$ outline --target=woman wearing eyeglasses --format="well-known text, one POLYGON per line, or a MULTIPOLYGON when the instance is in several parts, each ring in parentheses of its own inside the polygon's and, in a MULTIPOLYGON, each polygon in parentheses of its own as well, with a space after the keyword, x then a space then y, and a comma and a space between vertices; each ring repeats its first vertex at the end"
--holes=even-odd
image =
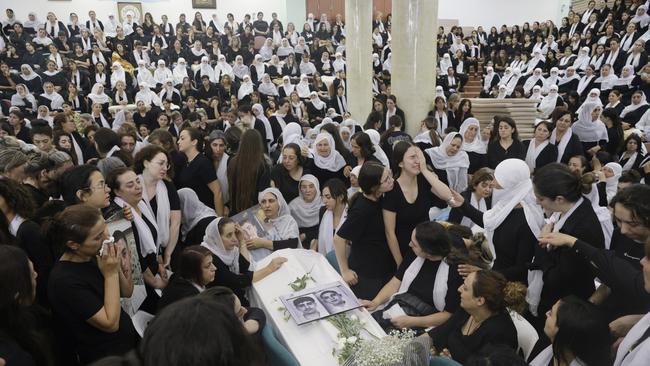
POLYGON ((168 173, 170 168, 169 158, 166 152, 160 147, 156 145, 150 145, 140 150, 136 155, 134 165, 135 173, 139 175, 142 186, 142 197, 144 202, 155 216, 158 227, 157 244, 165 248, 163 254, 163 265, 169 268, 172 254, 178 241, 181 220, 180 201, 177 191, 174 185, 169 179, 168 173))

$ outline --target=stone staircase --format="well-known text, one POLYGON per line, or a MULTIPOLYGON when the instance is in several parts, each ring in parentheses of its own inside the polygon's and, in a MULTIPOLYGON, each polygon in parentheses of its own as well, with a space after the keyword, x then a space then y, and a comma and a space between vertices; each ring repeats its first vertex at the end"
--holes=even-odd
POLYGON ((478 98, 480 94, 482 87, 482 81, 483 69, 481 65, 478 65, 478 69, 476 72, 473 67, 470 67, 469 72, 469 78, 467 83, 464 87, 464 91, 460 94, 462 98, 478 98))

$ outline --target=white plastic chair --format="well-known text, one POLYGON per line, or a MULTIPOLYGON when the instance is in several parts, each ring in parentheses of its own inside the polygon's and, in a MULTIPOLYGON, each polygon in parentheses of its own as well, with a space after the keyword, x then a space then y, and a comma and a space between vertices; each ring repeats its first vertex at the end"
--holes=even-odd
POLYGON ((539 339, 539 335, 535 329, 526 319, 516 312, 509 309, 509 314, 516 328, 517 332, 518 349, 517 351, 521 350, 525 359, 528 359, 535 345, 539 339))

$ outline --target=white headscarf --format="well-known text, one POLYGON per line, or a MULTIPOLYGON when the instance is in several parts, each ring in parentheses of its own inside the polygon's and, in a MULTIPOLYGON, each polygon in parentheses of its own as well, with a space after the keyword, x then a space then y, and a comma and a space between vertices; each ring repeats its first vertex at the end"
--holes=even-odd
POLYGON ((602 140, 608 141, 607 129, 604 123, 599 119, 593 122, 592 113, 596 108, 600 107, 597 103, 591 102, 585 102, 582 106, 578 119, 572 126, 573 133, 577 135, 581 142, 596 142, 602 140))
POLYGON ((526 94, 528 94, 536 83, 541 80, 543 86, 543 84, 545 80, 542 75, 542 69, 540 68, 536 68, 533 73, 525 82, 523 87, 526 94))
POLYGON ((469 118, 464 121, 460 127, 460 134, 463 138, 463 143, 461 149, 466 152, 474 152, 480 154, 487 154, 487 145, 482 139, 480 133, 481 128, 480 123, 476 118, 469 118), (466 131, 473 125, 477 127, 477 133, 473 141, 469 142, 466 140, 465 135, 466 131))
POLYGON ((641 107, 648 105, 645 94, 643 92, 639 92, 641 93, 641 99, 639 103, 635 104, 633 103, 623 109, 620 116, 621 118, 625 118, 626 115, 636 110, 641 107))
POLYGON ((593 73, 590 77, 585 74, 580 80, 577 87, 577 90, 576 90, 579 95, 581 95, 594 77, 595 79, 595 75, 593 73))
POLYGON ((606 179, 606 191, 608 205, 612 199, 616 194, 618 189, 618 182, 622 174, 623 170, 621 165, 615 162, 610 162, 604 166, 610 168, 614 172, 613 176, 606 179))
POLYGON ((538 108, 542 113, 545 118, 549 117, 556 107, 557 103, 558 91, 558 86, 554 84, 550 86, 548 93, 541 101, 538 108))
POLYGON ((460 192, 464 191, 467 187, 467 173, 470 163, 467 153, 461 149, 454 155, 450 156, 447 152, 447 149, 455 138, 458 137, 463 138, 458 132, 452 132, 447 135, 440 146, 427 149, 424 152, 428 154, 435 168, 446 171, 449 187, 454 190, 460 192))
POLYGON ((207 75, 208 76, 211 83, 215 83, 219 82, 215 75, 215 69, 212 68, 209 63, 209 58, 208 56, 204 56, 201 58, 201 62, 199 66, 199 69, 196 70, 197 75, 201 77, 205 75, 207 75))
POLYGON ((207 248, 210 252, 218 257, 228 268, 233 274, 240 274, 239 261, 240 251, 238 245, 235 245, 232 249, 228 250, 224 247, 223 241, 219 232, 218 225, 222 218, 218 217, 209 224, 206 229, 201 246, 207 248))
POLYGON ((494 190, 493 197, 492 208, 483 214, 483 220, 485 232, 494 258, 496 259, 496 255, 494 247, 493 238, 494 232, 508 216, 517 205, 521 204, 524 210, 526 221, 533 234, 538 238, 544 223, 543 209, 536 203, 536 198, 533 192, 533 186, 530 176, 530 170, 527 164, 523 160, 511 158, 513 159, 507 159, 498 164, 494 173, 495 179, 502 188, 494 190))
POLYGON ((93 103, 98 103, 102 104, 107 103, 111 100, 110 99, 105 93, 103 89, 101 93, 100 95, 99 90, 101 86, 103 88, 103 85, 100 83, 95 83, 92 88, 90 94, 88 94, 88 98, 92 100, 93 103))
POLYGON ((35 72, 34 71, 30 65, 26 64, 22 64, 21 67, 22 70, 23 67, 28 69, 30 73, 28 74, 30 75, 25 75, 21 70, 20 76, 24 81, 30 81, 36 78, 40 78, 40 76, 35 72))
POLYGON ((386 167, 390 167, 390 163, 387 156, 383 150, 380 145, 380 136, 379 132, 373 129, 366 129, 364 132, 369 136, 372 143, 375 151, 373 155, 386 167))
POLYGON ((496 74, 494 71, 493 67, 489 66, 488 68, 487 66, 487 73, 485 76, 483 83, 483 89, 485 92, 489 92, 491 87, 491 84, 493 79, 496 74))
POLYGON ((145 82, 150 85, 155 85, 156 83, 154 79, 152 74, 146 66, 146 62, 143 60, 138 61, 138 66, 137 70, 138 72, 137 77, 137 81, 138 83, 145 82))
MULTIPOLYGON (((264 112, 264 109, 262 105, 258 103, 256 103, 250 108, 253 110, 257 112, 256 118, 262 121, 265 127, 266 136, 268 140, 271 140, 273 136, 272 128, 269 121, 264 112)), ((268 141, 263 142, 266 144, 267 142, 268 141)))
POLYGON ((294 199, 288 204, 292 215, 300 228, 308 228, 316 226, 319 224, 319 211, 322 205, 320 190, 320 185, 318 179, 314 176, 310 174, 306 174, 301 177, 300 182, 305 181, 312 183, 315 186, 316 192, 315 198, 310 202, 306 202, 301 190, 299 190, 299 196, 294 199))
POLYGON ((235 63, 233 67, 232 66, 232 71, 236 78, 243 79, 245 75, 250 75, 250 71, 248 67, 243 63, 243 58, 241 55, 237 55, 235 59, 235 63))
POLYGON ((258 194, 258 201, 261 201, 265 194, 270 193, 276 197, 279 207, 278 217, 274 219, 265 219, 263 224, 267 231, 266 239, 271 240, 284 240, 296 238, 299 238, 299 226, 291 215, 289 207, 280 191, 276 188, 267 188, 258 194))
POLYGON ((300 82, 296 85, 295 89, 297 92, 299 97, 302 98, 308 98, 310 95, 311 91, 310 91, 308 78, 306 74, 302 74, 300 77, 300 82))
POLYGON ((333 172, 337 172, 343 168, 346 164, 345 160, 335 148, 335 144, 333 138, 329 133, 323 132, 318 134, 314 142, 312 150, 313 157, 315 165, 319 168, 333 172), (317 144, 323 140, 327 140, 329 144, 331 152, 326 158, 318 154, 317 148, 317 144))
POLYGON ((325 108, 326 104, 320 99, 317 93, 318 92, 311 92, 309 95, 310 101, 314 108, 318 109, 316 110, 321 110, 325 108))
POLYGON ((266 73, 262 75, 261 82, 258 87, 258 92, 261 94, 276 96, 280 95, 279 94, 275 85, 271 80, 269 74, 266 73))
POLYGON ((448 68, 452 67, 453 69, 453 64, 450 57, 449 53, 445 53, 440 61, 440 69, 442 74, 446 76, 448 68))
POLYGON ((602 101, 600 100, 600 96, 601 92, 598 88, 594 88, 590 90, 590 91, 582 105, 577 109, 576 114, 580 115, 580 113, 582 110, 583 106, 587 103, 594 103, 598 105, 598 106, 602 106, 602 101))
POLYGON ((228 75, 232 78, 234 78, 235 77, 232 66, 226 62, 226 57, 222 54, 218 56, 218 60, 217 64, 214 69, 215 75, 219 76, 228 75))
POLYGON ((254 89, 254 86, 251 79, 249 75, 245 75, 243 78, 243 82, 241 83, 239 88, 238 91, 238 100, 242 100, 244 98, 248 95, 253 93, 254 89))
POLYGON ((342 57, 342 55, 340 52, 336 52, 335 55, 335 59, 333 62, 333 67, 335 72, 342 71, 344 71, 345 67, 345 62, 342 57))
POLYGON ((178 59, 177 64, 173 69, 173 73, 174 85, 182 84, 185 77, 189 77, 187 72, 186 61, 186 60, 182 57, 178 59))
POLYGON ((556 85, 558 84, 559 80, 559 69, 556 67, 552 67, 554 68, 551 68, 549 77, 545 79, 543 86, 542 91, 543 95, 549 93, 551 86, 556 85))
POLYGON ((115 62, 111 65, 117 68, 116 70, 112 70, 111 77, 111 88, 115 88, 116 86, 117 81, 123 81, 126 85, 126 74, 120 62, 115 62))
POLYGON ((543 98, 541 91, 542 90, 541 86, 537 85, 536 85, 532 88, 532 92, 530 98, 529 96, 529 100, 541 101, 543 98))
POLYGON ((285 76, 283 77, 283 81, 282 88, 283 88, 286 95, 288 96, 294 91, 295 87, 291 82, 289 76, 285 76))
POLYGON ((198 222, 207 217, 216 217, 217 215, 215 211, 201 202, 198 197, 195 191, 190 188, 183 188, 178 190, 181 207, 181 235, 182 239, 185 239, 188 233, 195 227, 198 222))
POLYGON ((173 81, 173 75, 172 71, 167 68, 164 60, 158 60, 157 67, 154 72, 154 81, 158 84, 164 84, 167 79, 172 79, 173 81))

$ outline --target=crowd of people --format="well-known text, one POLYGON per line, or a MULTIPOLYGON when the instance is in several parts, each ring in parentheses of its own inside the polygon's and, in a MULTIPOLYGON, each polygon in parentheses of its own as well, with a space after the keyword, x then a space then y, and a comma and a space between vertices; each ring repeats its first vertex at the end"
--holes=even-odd
POLYGON ((72 12, 66 25, 51 11, 43 21, 33 12, 24 20, 7 8, 0 45, 0 359, 7 365, 145 365, 176 364, 267 365, 262 336, 268 314, 252 306, 247 290, 279 269, 287 260, 279 255, 264 266, 255 265, 277 250, 313 249, 336 263, 343 279, 385 331, 408 328, 432 342, 433 363, 476 365, 644 365, 650 357, 650 163, 644 143, 650 130, 650 109, 645 97, 650 81, 645 44, 650 38, 647 4, 617 0, 613 7, 591 1, 586 13, 571 13, 559 29, 550 21, 483 32, 481 27, 465 38, 459 26, 438 35, 441 74, 431 112, 419 121, 419 131, 414 137, 405 132, 405 116, 390 91, 390 16, 377 15, 373 23, 373 107, 367 116, 350 116, 346 97, 345 24, 341 16, 315 18, 310 14, 300 29, 259 12, 238 22, 232 14, 204 20, 198 11, 190 23, 182 13, 175 25, 163 14, 160 24, 147 13, 139 25, 129 13, 121 24, 113 14, 102 20, 91 10, 85 22, 72 12), (533 139, 521 141, 513 118, 497 114, 487 128, 473 117, 471 101, 460 97, 471 67, 485 70, 483 97, 540 98, 533 139), (140 268, 145 293, 138 309, 154 316, 141 338, 122 300, 137 297, 133 269, 140 268), (253 207, 260 212, 263 236, 254 235, 233 217, 253 207), (107 221, 118 215, 129 222, 135 243, 132 253, 122 231, 109 232, 107 221), (406 315, 390 315, 397 304, 406 315))

